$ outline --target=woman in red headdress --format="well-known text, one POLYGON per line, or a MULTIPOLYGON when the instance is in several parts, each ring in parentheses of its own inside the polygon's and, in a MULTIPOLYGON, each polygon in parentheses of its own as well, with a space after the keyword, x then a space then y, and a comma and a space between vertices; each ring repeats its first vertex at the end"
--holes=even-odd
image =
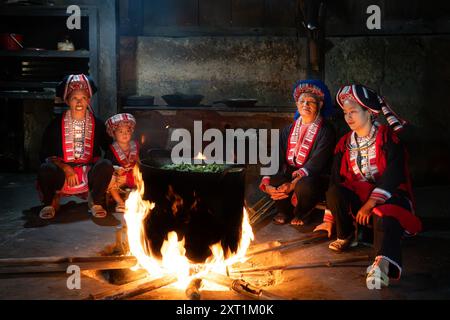
POLYGON ((293 123, 281 130, 279 143, 280 161, 280 167, 278 173, 271 177, 263 177, 259 188, 265 192, 274 200, 278 211, 273 223, 282 224, 289 222, 293 225, 303 225, 308 215, 319 201, 323 200, 328 183, 327 174, 331 166, 333 149, 335 144, 335 130, 324 117, 334 112, 329 91, 325 84, 319 80, 300 80, 294 87, 293 95, 298 111, 293 123))
POLYGON ((113 167, 109 160, 100 159, 102 149, 106 151, 112 139, 107 135, 104 123, 93 115, 90 105, 90 100, 96 89, 94 82, 84 74, 67 76, 57 87, 57 97, 65 102, 70 109, 58 116, 49 124, 44 133, 40 155, 42 163, 38 173, 37 182, 38 189, 44 206, 40 212, 40 218, 45 219, 50 219, 54 217, 59 208, 59 200, 61 196, 78 196, 82 198, 90 197, 89 206, 94 217, 103 218, 107 215, 105 208, 105 194, 113 172, 113 167))
POLYGON ((421 231, 421 222, 414 214, 413 198, 408 170, 406 163, 406 152, 397 135, 403 128, 405 122, 399 119, 380 96, 374 91, 362 85, 349 85, 341 88, 337 94, 337 103, 343 108, 345 120, 352 131, 342 137, 336 147, 331 177, 331 183, 326 195, 327 205, 333 216, 338 239, 330 244, 329 248, 335 251, 343 251, 356 244, 356 226, 370 226, 373 230, 373 236, 376 259, 368 272, 367 284, 374 284, 378 281, 381 285, 388 286, 390 278, 399 278, 402 270, 401 251, 401 238, 406 233, 415 234, 421 231), (389 126, 379 124, 373 117, 381 113, 385 115, 389 126))

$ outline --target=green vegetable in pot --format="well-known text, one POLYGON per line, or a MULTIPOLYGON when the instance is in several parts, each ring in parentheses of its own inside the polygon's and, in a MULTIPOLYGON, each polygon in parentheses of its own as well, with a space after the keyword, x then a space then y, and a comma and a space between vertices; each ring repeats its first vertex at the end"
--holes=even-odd
POLYGON ((225 169, 225 165, 217 164, 196 165, 190 164, 170 164, 162 166, 162 169, 169 170, 173 170, 185 172, 189 172, 210 173, 219 173, 224 171, 225 169))

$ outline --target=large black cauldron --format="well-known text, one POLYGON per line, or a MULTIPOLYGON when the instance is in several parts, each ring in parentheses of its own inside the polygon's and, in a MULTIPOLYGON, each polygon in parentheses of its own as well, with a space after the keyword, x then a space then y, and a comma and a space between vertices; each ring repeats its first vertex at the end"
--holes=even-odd
POLYGON ((162 169, 164 165, 172 163, 169 156, 160 156, 141 160, 140 167, 145 185, 145 193, 144 198, 155 203, 155 207, 146 222, 146 235, 154 255, 160 255, 160 249, 169 231, 177 231, 178 239, 185 238, 186 256, 193 262, 203 262, 211 253, 209 246, 220 241, 226 255, 229 250, 235 253, 240 239, 244 205, 245 177, 245 168, 228 165, 222 173, 209 173, 185 172, 162 169))

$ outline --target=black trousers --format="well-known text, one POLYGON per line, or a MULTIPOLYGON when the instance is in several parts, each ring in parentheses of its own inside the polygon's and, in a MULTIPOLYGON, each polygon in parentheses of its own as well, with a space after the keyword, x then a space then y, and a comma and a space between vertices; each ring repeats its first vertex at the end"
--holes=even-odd
MULTIPOLYGON (((325 193, 327 184, 328 182, 326 177, 312 177, 306 176, 299 180, 296 185, 294 191, 297 197, 297 206, 294 208, 291 203, 291 196, 282 200, 275 201, 276 207, 278 212, 284 214, 288 217, 297 217, 304 220, 317 203, 325 198, 325 193)), ((272 178, 271 185, 277 187, 287 182, 291 182, 291 180, 283 176, 282 176, 272 178)))
MULTIPOLYGON (((106 201, 105 197, 107 189, 114 171, 113 167, 110 161, 105 159, 101 159, 95 163, 88 173, 88 182, 89 188, 94 204, 98 204, 104 206, 106 201)), ((64 171, 53 163, 43 163, 38 171, 37 180, 43 196, 43 203, 46 207, 51 204, 56 192, 62 189, 65 181, 65 176, 64 171)))
MULTIPOLYGON (((337 237, 340 239, 345 239, 352 235, 355 231, 356 222, 354 218, 363 204, 357 195, 352 191, 342 186, 336 185, 332 185, 326 193, 326 200, 328 209, 332 211, 336 226, 337 237)), ((401 247, 401 239, 404 233, 404 230, 397 219, 388 216, 382 217, 373 214, 371 219, 372 221, 373 243, 376 256, 384 256, 397 263, 400 268, 402 264, 401 247)), ((397 274, 400 270, 390 263, 390 276, 396 278, 397 274)), ((390 198, 387 203, 395 204, 398 199, 390 198)), ((363 229, 370 230, 368 227, 363 229)))

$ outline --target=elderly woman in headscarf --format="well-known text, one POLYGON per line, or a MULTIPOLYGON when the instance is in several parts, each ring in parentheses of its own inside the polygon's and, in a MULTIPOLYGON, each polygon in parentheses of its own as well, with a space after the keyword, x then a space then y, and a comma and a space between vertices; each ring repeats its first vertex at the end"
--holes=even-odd
POLYGON ((96 90, 93 80, 84 74, 66 76, 57 88, 57 98, 65 103, 70 108, 61 115, 57 115, 55 119, 49 124, 44 133, 40 155, 42 164, 38 172, 37 183, 41 198, 44 205, 40 212, 40 218, 45 219, 53 219, 59 208, 59 198, 65 196, 77 196, 84 199, 90 197, 89 206, 93 217, 104 218, 107 214, 105 207, 105 196, 113 171, 113 167, 110 161, 101 158, 101 152, 107 150, 112 140, 107 134, 104 123, 94 116, 89 102, 96 90))
POLYGON ((325 120, 325 116, 331 115, 333 108, 329 91, 326 85, 321 80, 303 80, 296 83, 293 94, 297 109, 294 123, 290 124, 281 131, 279 144, 280 150, 280 170, 274 177, 265 176, 262 180, 259 188, 276 201, 277 213, 273 221, 277 224, 284 224, 289 222, 293 225, 303 225, 306 218, 320 200, 324 199, 328 181, 326 176, 331 165, 332 155, 335 144, 335 132, 333 127, 325 120))
POLYGON ((403 128, 405 124, 391 109, 382 97, 366 86, 353 84, 342 87, 337 94, 337 101, 344 112, 345 121, 352 130, 342 137, 336 147, 332 170, 330 187, 326 195, 327 206, 330 210, 334 221, 336 226, 337 239, 329 245, 330 249, 340 252, 358 244, 355 231, 358 226, 372 226, 376 260, 369 269, 366 281, 368 285, 380 281, 382 286, 388 286, 390 278, 399 279, 402 271, 401 246, 401 239, 404 234, 417 234, 421 229, 421 222, 414 214, 413 195, 406 160, 406 152, 397 135, 403 128), (374 117, 382 112, 385 116, 389 126, 379 124, 374 117))

